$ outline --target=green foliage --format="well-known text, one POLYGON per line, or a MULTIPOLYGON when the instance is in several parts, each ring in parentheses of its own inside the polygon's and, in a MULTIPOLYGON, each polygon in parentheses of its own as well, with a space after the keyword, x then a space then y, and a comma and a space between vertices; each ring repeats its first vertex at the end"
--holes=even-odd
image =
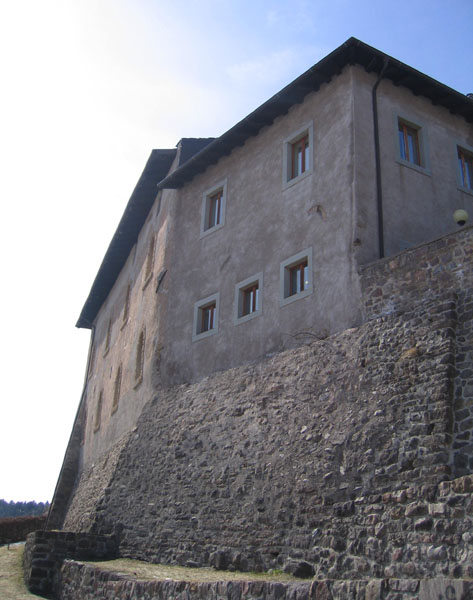
POLYGON ((16 502, 10 501, 9 503, 2 499, 0 501, 0 518, 26 516, 42 516, 49 508, 49 502, 44 503, 40 502, 38 503, 34 501, 26 502, 16 502))

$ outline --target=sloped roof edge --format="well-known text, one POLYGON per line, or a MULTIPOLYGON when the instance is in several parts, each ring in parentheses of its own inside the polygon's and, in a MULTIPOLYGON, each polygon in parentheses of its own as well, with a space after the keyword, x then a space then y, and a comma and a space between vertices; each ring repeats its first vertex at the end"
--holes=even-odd
POLYGON ((129 200, 115 233, 108 248, 75 327, 84 328, 92 328, 92 323, 116 280, 134 244, 154 202, 157 194, 156 183, 166 176, 176 155, 177 149, 154 149, 151 153, 149 158, 129 200))
POLYGON ((263 127, 271 124, 275 118, 288 112, 290 107, 302 101, 308 93, 315 91, 341 72, 346 65, 358 64, 369 72, 380 73, 386 60, 388 64, 383 77, 390 80, 396 85, 405 86, 415 94, 427 97, 434 103, 445 107, 453 113, 463 116, 469 122, 473 122, 473 100, 413 68, 355 38, 351 37, 344 43, 313 66, 251 113, 221 136, 217 138, 158 184, 158 189, 175 189, 181 187, 195 176, 245 142, 250 137, 256 135, 263 127))

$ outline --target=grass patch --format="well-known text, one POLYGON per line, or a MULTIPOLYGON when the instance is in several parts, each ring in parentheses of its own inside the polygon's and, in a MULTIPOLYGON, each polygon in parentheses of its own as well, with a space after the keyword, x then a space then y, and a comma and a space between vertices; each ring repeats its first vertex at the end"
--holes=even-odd
POLYGON ((129 559, 116 559, 111 561, 97 562, 86 562, 102 570, 111 571, 130 578, 150 581, 155 580, 167 580, 195 582, 239 581, 249 581, 300 582, 301 580, 282 572, 263 573, 230 571, 220 571, 209 567, 193 568, 170 565, 155 564, 129 559))
POLYGON ((0 598, 3 600, 30 600, 33 598, 39 598, 39 596, 29 593, 25 586, 23 579, 22 563, 22 559, 24 548, 24 544, 16 544, 9 547, 5 546, 0 547, 0 598))

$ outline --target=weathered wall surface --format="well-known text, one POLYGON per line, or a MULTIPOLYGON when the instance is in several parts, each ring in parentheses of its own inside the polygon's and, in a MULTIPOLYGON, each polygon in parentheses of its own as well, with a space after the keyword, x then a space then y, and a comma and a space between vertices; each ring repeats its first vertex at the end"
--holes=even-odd
POLYGON ((264 358, 267 354, 293 347, 292 334, 302 330, 309 330, 319 335, 328 335, 359 323, 359 284, 353 250, 353 185, 352 69, 346 68, 341 74, 306 98, 227 156, 185 185, 176 196, 175 233, 172 239, 173 256, 169 293, 173 300, 169 307, 165 350, 161 367, 166 384, 193 382, 211 373, 264 358), (309 248, 312 253, 313 293, 287 305, 280 306, 280 262, 309 248), (284 141, 309 124, 313 127, 312 163, 308 175, 288 186, 283 184, 284 162, 284 141), (263 272, 261 291, 262 314, 252 320, 235 325, 235 284, 263 272), (223 180, 227 182, 225 224, 201 238, 202 194, 223 180), (193 303, 220 292, 218 334, 193 342, 193 303))
MULTIPOLYGON (((266 362, 217 374, 193 385, 176 386, 157 395, 146 408, 119 459, 97 507, 92 532, 121 534, 120 554, 153 561, 206 564, 219 562, 235 568, 265 569, 282 566, 288 558, 304 558, 314 564, 318 576, 357 578, 362 571, 366 576, 385 576, 389 567, 394 569, 390 576, 405 575, 404 566, 392 567, 395 545, 404 545, 412 533, 414 547, 427 554, 426 534, 438 539, 426 502, 435 502, 437 485, 451 476, 452 404, 452 378, 456 321, 453 298, 421 306, 399 316, 382 317, 353 330, 275 356, 266 362), (397 502, 389 494, 397 489, 404 502, 424 501, 422 507, 399 516, 396 522, 388 508, 397 502), (407 491, 421 480, 428 491, 407 491), (425 515, 425 523, 415 527, 414 515, 425 515)), ((411 563, 409 577, 443 573, 457 557, 440 552, 425 567, 408 553, 397 559, 400 565, 411 563)), ((68 527, 81 528, 81 505, 75 504, 68 515, 68 527)), ((91 494, 94 476, 84 480, 83 496, 91 494)), ((463 511, 472 510, 465 498, 463 511)), ((469 528, 468 519, 460 527, 469 528)))

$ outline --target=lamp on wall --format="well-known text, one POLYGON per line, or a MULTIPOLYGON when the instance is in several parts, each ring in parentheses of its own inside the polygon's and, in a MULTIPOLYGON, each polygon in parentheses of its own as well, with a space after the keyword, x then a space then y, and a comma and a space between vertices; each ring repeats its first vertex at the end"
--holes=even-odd
POLYGON ((453 214, 453 218, 457 225, 462 226, 467 222, 468 218, 468 213, 463 209, 456 209, 453 214))

